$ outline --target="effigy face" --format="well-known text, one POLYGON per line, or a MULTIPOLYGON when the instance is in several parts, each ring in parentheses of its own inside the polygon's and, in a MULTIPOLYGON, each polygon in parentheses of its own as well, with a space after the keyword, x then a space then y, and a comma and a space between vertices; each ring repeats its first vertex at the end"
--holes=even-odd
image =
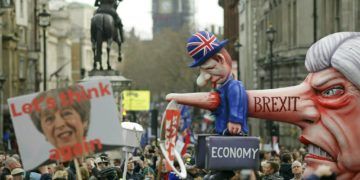
POLYGON ((205 62, 205 63, 200 66, 200 73, 197 79, 197 84, 202 87, 206 85, 209 81, 213 84, 220 84, 225 82, 228 77, 230 73, 231 69, 230 64, 226 63, 224 58, 221 54, 218 56, 222 56, 221 58, 217 59, 211 58, 205 62))
POLYGON ((303 130, 300 139, 301 142, 308 145, 309 154, 305 158, 307 165, 306 174, 314 170, 318 165, 322 164, 329 165, 341 178, 341 175, 346 176, 347 173, 354 174, 349 171, 356 172, 360 170, 360 157, 356 155, 360 148, 360 143, 358 143, 360 123, 360 93, 359 89, 346 79, 343 75, 333 68, 330 68, 319 72, 309 74, 304 84, 310 86, 310 96, 317 109, 317 114, 313 116, 312 123, 302 125, 303 130))
POLYGON ((309 153, 305 158, 306 165, 305 176, 311 174, 319 165, 324 164, 330 166, 332 170, 337 174, 339 179, 344 179, 355 178, 356 172, 360 171, 360 157, 356 155, 360 148, 360 144, 357 143, 360 136, 360 116, 360 93, 359 89, 339 72, 333 68, 328 68, 321 71, 309 74, 303 83, 297 86, 275 89, 248 91, 249 99, 249 117, 266 118, 270 120, 285 122, 299 126, 302 130, 302 134, 299 138, 300 142, 308 146, 309 153))

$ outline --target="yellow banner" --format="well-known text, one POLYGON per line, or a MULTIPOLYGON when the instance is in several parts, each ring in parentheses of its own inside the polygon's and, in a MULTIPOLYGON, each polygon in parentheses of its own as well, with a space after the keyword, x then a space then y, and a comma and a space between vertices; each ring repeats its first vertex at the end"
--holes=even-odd
POLYGON ((148 111, 150 108, 150 91, 144 90, 124 90, 122 93, 123 101, 122 99, 123 106, 126 111, 148 111))

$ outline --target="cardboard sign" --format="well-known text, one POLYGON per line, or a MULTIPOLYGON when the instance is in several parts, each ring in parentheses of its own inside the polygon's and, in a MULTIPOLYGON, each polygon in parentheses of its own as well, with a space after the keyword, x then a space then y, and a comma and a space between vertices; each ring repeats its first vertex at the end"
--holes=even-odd
POLYGON ((161 128, 159 144, 160 148, 161 151, 166 160, 166 166, 167 170, 172 171, 174 171, 178 176, 182 178, 186 178, 186 171, 185 166, 180 154, 176 149, 176 139, 177 139, 179 123, 181 114, 179 105, 174 101, 171 101, 168 105, 163 116, 163 118, 161 124, 161 128), (175 158, 179 163, 180 167, 180 171, 177 170, 174 166, 174 162, 175 158))
MULTIPOLYGON (((178 133, 178 129, 180 117, 180 111, 171 109, 167 109, 165 113, 165 125, 163 130, 165 133, 165 146, 167 155, 169 158, 171 166, 172 165, 173 165, 175 158, 174 152, 176 144, 176 140, 178 133)), ((167 164, 166 168, 170 171, 171 169, 171 167, 167 164)))
POLYGON ((144 90, 124 90, 122 93, 123 98, 122 102, 125 110, 132 111, 146 111, 150 110, 150 91, 144 90))
POLYGON ((71 86, 23 96, 8 99, 9 106, 21 157, 25 170, 29 170, 52 161, 69 161, 76 157, 87 155, 98 152, 125 145, 124 141, 120 138, 122 131, 118 117, 118 113, 114 98, 110 81, 104 80, 89 81, 84 83, 71 86))
POLYGON ((260 141, 258 137, 227 136, 199 136, 197 148, 196 153, 196 165, 201 168, 216 170, 223 170, 246 169, 258 169, 259 165, 259 145, 260 141))

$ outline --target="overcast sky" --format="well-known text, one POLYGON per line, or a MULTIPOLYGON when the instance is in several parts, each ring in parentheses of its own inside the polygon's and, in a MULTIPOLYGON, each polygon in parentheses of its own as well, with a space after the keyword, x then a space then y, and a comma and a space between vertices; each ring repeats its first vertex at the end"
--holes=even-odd
MULTIPOLYGON (((151 38, 152 34, 152 19, 151 15, 152 7, 152 0, 123 0, 120 4, 118 8, 118 12, 123 22, 126 31, 128 31, 133 27, 135 28, 136 34, 145 39, 151 38)), ((199 30, 200 29, 211 27, 209 26, 213 24, 217 26, 223 26, 223 10, 218 4, 218 0, 195 0, 195 22, 199 30)), ((69 2, 73 2, 73 1, 85 3, 92 5, 94 4, 95 0, 66 0, 69 2)))

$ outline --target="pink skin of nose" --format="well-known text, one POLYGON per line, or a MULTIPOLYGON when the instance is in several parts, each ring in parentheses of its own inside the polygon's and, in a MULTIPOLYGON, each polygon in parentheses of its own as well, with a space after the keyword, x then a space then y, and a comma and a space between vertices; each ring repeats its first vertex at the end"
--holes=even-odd
POLYGON ((355 86, 336 70, 332 68, 329 68, 318 72, 310 73, 303 83, 296 86, 276 89, 247 91, 249 102, 249 116, 268 120, 284 122, 296 125, 302 129, 302 133, 299 139, 302 143, 308 145, 312 152, 307 155, 305 159, 307 166, 305 171, 305 175, 309 175, 321 164, 329 165, 337 175, 337 179, 360 179, 360 156, 358 156, 360 148, 360 144, 358 140, 360 137, 360 115, 360 94, 359 89, 355 86))

